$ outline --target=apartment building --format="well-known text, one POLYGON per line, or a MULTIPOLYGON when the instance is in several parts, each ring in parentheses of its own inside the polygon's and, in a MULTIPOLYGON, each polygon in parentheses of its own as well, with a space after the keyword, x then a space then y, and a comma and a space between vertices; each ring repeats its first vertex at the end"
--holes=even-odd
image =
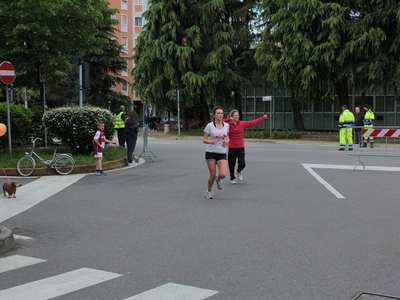
POLYGON ((137 39, 142 30, 144 24, 144 20, 141 14, 148 8, 148 0, 109 0, 109 8, 115 8, 120 11, 112 17, 120 21, 115 35, 117 40, 124 46, 124 52, 120 54, 127 59, 128 71, 124 71, 119 75, 126 80, 129 84, 120 84, 114 87, 116 92, 121 92, 126 95, 132 100, 132 109, 134 105, 139 108, 138 113, 141 111, 140 95, 139 95, 132 91, 130 85, 129 85, 132 81, 131 71, 134 67, 134 62, 130 59, 133 54, 133 49, 137 43, 137 39))

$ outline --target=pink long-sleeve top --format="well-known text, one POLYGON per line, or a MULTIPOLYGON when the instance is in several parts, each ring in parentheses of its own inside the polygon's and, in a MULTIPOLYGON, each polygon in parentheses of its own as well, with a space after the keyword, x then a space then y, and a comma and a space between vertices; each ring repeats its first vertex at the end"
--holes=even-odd
POLYGON ((244 138, 244 130, 248 128, 250 128, 260 123, 266 119, 263 115, 262 117, 249 121, 246 121, 238 120, 236 124, 234 124, 234 123, 230 117, 222 120, 225 122, 229 124, 229 138, 230 140, 228 146, 230 148, 243 148, 245 147, 244 138))

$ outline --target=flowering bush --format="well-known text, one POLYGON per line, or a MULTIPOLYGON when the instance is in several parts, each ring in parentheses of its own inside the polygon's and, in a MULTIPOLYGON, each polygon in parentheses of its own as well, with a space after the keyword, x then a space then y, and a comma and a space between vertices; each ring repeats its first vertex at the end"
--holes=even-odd
POLYGON ((107 139, 112 139, 115 131, 114 126, 114 118, 110 111, 102 108, 87 106, 82 107, 63 107, 50 110, 43 115, 42 120, 47 129, 49 137, 60 139, 71 148, 72 153, 77 154, 90 154, 93 150, 93 140, 97 127, 98 122, 100 121, 104 122, 105 126, 104 132, 107 139))

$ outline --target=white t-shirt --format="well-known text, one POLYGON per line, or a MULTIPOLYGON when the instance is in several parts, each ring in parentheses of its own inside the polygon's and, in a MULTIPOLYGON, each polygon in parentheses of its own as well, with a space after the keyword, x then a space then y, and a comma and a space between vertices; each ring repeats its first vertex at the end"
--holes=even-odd
POLYGON ((222 154, 226 153, 226 147, 223 147, 223 143, 224 139, 228 136, 229 130, 229 126, 227 123, 223 123, 224 127, 221 129, 219 129, 214 126, 214 122, 209 122, 211 123, 208 123, 204 130, 204 132, 209 134, 209 140, 217 139, 217 142, 214 144, 207 144, 206 148, 206 152, 216 153, 220 153, 222 154))

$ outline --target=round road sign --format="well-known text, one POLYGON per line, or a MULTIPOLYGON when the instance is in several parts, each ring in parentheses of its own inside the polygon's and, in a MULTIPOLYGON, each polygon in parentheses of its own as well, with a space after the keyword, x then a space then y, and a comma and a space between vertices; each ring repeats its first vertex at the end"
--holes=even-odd
POLYGON ((7 61, 2 61, 4 62, 0 63, 0 79, 4 84, 8 85, 12 84, 15 79, 15 71, 14 67, 11 63, 7 61))

